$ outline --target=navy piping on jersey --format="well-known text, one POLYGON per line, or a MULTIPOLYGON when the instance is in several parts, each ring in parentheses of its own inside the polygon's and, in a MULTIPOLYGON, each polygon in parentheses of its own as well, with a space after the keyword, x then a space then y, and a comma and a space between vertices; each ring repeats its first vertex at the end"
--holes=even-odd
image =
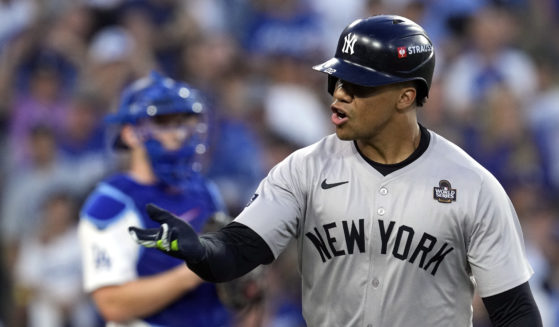
POLYGON ((419 123, 420 131, 420 141, 418 147, 408 158, 401 162, 394 164, 384 164, 376 162, 366 157, 361 151, 357 145, 356 141, 353 142, 357 150, 363 159, 367 161, 371 166, 384 176, 389 174, 410 164, 418 158, 427 150, 430 140, 430 134, 428 130, 419 123))

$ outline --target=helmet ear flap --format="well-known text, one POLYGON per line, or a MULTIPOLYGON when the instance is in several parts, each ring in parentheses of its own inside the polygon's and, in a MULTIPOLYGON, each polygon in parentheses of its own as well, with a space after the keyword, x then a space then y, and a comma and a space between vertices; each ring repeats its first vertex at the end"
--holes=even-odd
POLYGON ((333 95, 334 91, 335 91, 335 87, 338 80, 338 78, 332 75, 328 75, 328 89, 327 89, 329 94, 332 95, 333 95))

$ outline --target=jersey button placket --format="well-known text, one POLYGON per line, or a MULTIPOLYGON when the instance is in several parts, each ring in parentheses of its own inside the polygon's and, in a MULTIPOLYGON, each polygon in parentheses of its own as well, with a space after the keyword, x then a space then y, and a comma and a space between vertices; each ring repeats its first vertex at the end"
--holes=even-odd
MULTIPOLYGON (((379 188, 378 192, 381 196, 381 198, 384 198, 388 193, 388 189, 385 187, 383 186, 379 188)), ((386 210, 382 206, 377 209, 377 213, 379 216, 383 216, 386 212, 386 210)), ((382 200, 381 202, 383 202, 382 200)))
MULTIPOLYGON (((368 277, 368 287, 371 293, 371 297, 368 301, 369 308, 373 310, 367 310, 365 317, 365 321, 368 321, 367 327, 372 327, 379 316, 382 306, 381 301, 379 301, 380 292, 382 292, 381 278, 382 278, 384 269, 371 262, 372 268, 368 277)), ((379 228, 378 220, 386 220, 389 213, 386 209, 390 207, 390 203, 389 188, 380 184, 374 193, 374 202, 376 205, 373 210, 374 216, 374 230, 379 228)), ((380 252, 380 248, 374 247, 373 250, 376 255, 380 252)), ((381 246, 378 243, 377 246, 381 246)))

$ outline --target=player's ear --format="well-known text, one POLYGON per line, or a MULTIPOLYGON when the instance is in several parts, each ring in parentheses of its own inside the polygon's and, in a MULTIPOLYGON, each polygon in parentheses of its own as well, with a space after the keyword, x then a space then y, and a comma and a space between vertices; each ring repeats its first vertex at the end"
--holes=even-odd
POLYGON ((406 85, 400 89, 399 95, 397 103, 397 107, 399 110, 403 110, 408 108, 414 105, 416 99, 417 93, 417 91, 415 87, 411 85, 406 85))
POLYGON ((141 140, 139 138, 132 125, 125 125, 121 128, 120 135, 121 139, 124 144, 131 148, 135 147, 141 144, 141 140))

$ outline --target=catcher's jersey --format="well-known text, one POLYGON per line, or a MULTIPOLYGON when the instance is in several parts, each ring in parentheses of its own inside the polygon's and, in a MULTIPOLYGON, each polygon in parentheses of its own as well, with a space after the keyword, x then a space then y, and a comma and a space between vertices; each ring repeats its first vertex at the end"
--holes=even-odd
MULTIPOLYGON (((191 224, 199 232, 213 213, 220 209, 214 193, 204 183, 194 184, 188 193, 169 193, 160 185, 140 185, 126 175, 118 174, 99 184, 86 201, 80 213, 79 234, 83 257, 84 285, 85 291, 89 292, 104 286, 122 284, 139 278, 157 274, 166 271, 179 265, 184 265, 184 261, 168 256, 155 249, 140 247, 128 234, 128 226, 137 226, 143 228, 156 228, 160 225, 149 218, 145 210, 146 204, 153 203, 174 213, 191 224)), ((219 301, 214 284, 205 283, 187 293, 163 310, 144 319, 122 324, 110 323, 106 326, 128 326, 132 327, 157 326, 205 326, 209 327, 228 326, 229 314, 219 301)))
POLYGON ((521 229, 514 209, 506 193, 494 177, 459 148, 435 133, 430 132, 431 139, 425 153, 408 165, 384 177, 362 158, 353 142, 340 140, 333 134, 313 145, 295 152, 271 170, 269 174, 260 184, 252 201, 235 220, 251 228, 263 238, 277 257, 293 237, 297 239, 303 298, 303 313, 308 326, 393 326, 398 327, 435 326, 472 326, 472 300, 475 286, 482 297, 494 295, 528 281, 533 272, 526 258, 521 229))

